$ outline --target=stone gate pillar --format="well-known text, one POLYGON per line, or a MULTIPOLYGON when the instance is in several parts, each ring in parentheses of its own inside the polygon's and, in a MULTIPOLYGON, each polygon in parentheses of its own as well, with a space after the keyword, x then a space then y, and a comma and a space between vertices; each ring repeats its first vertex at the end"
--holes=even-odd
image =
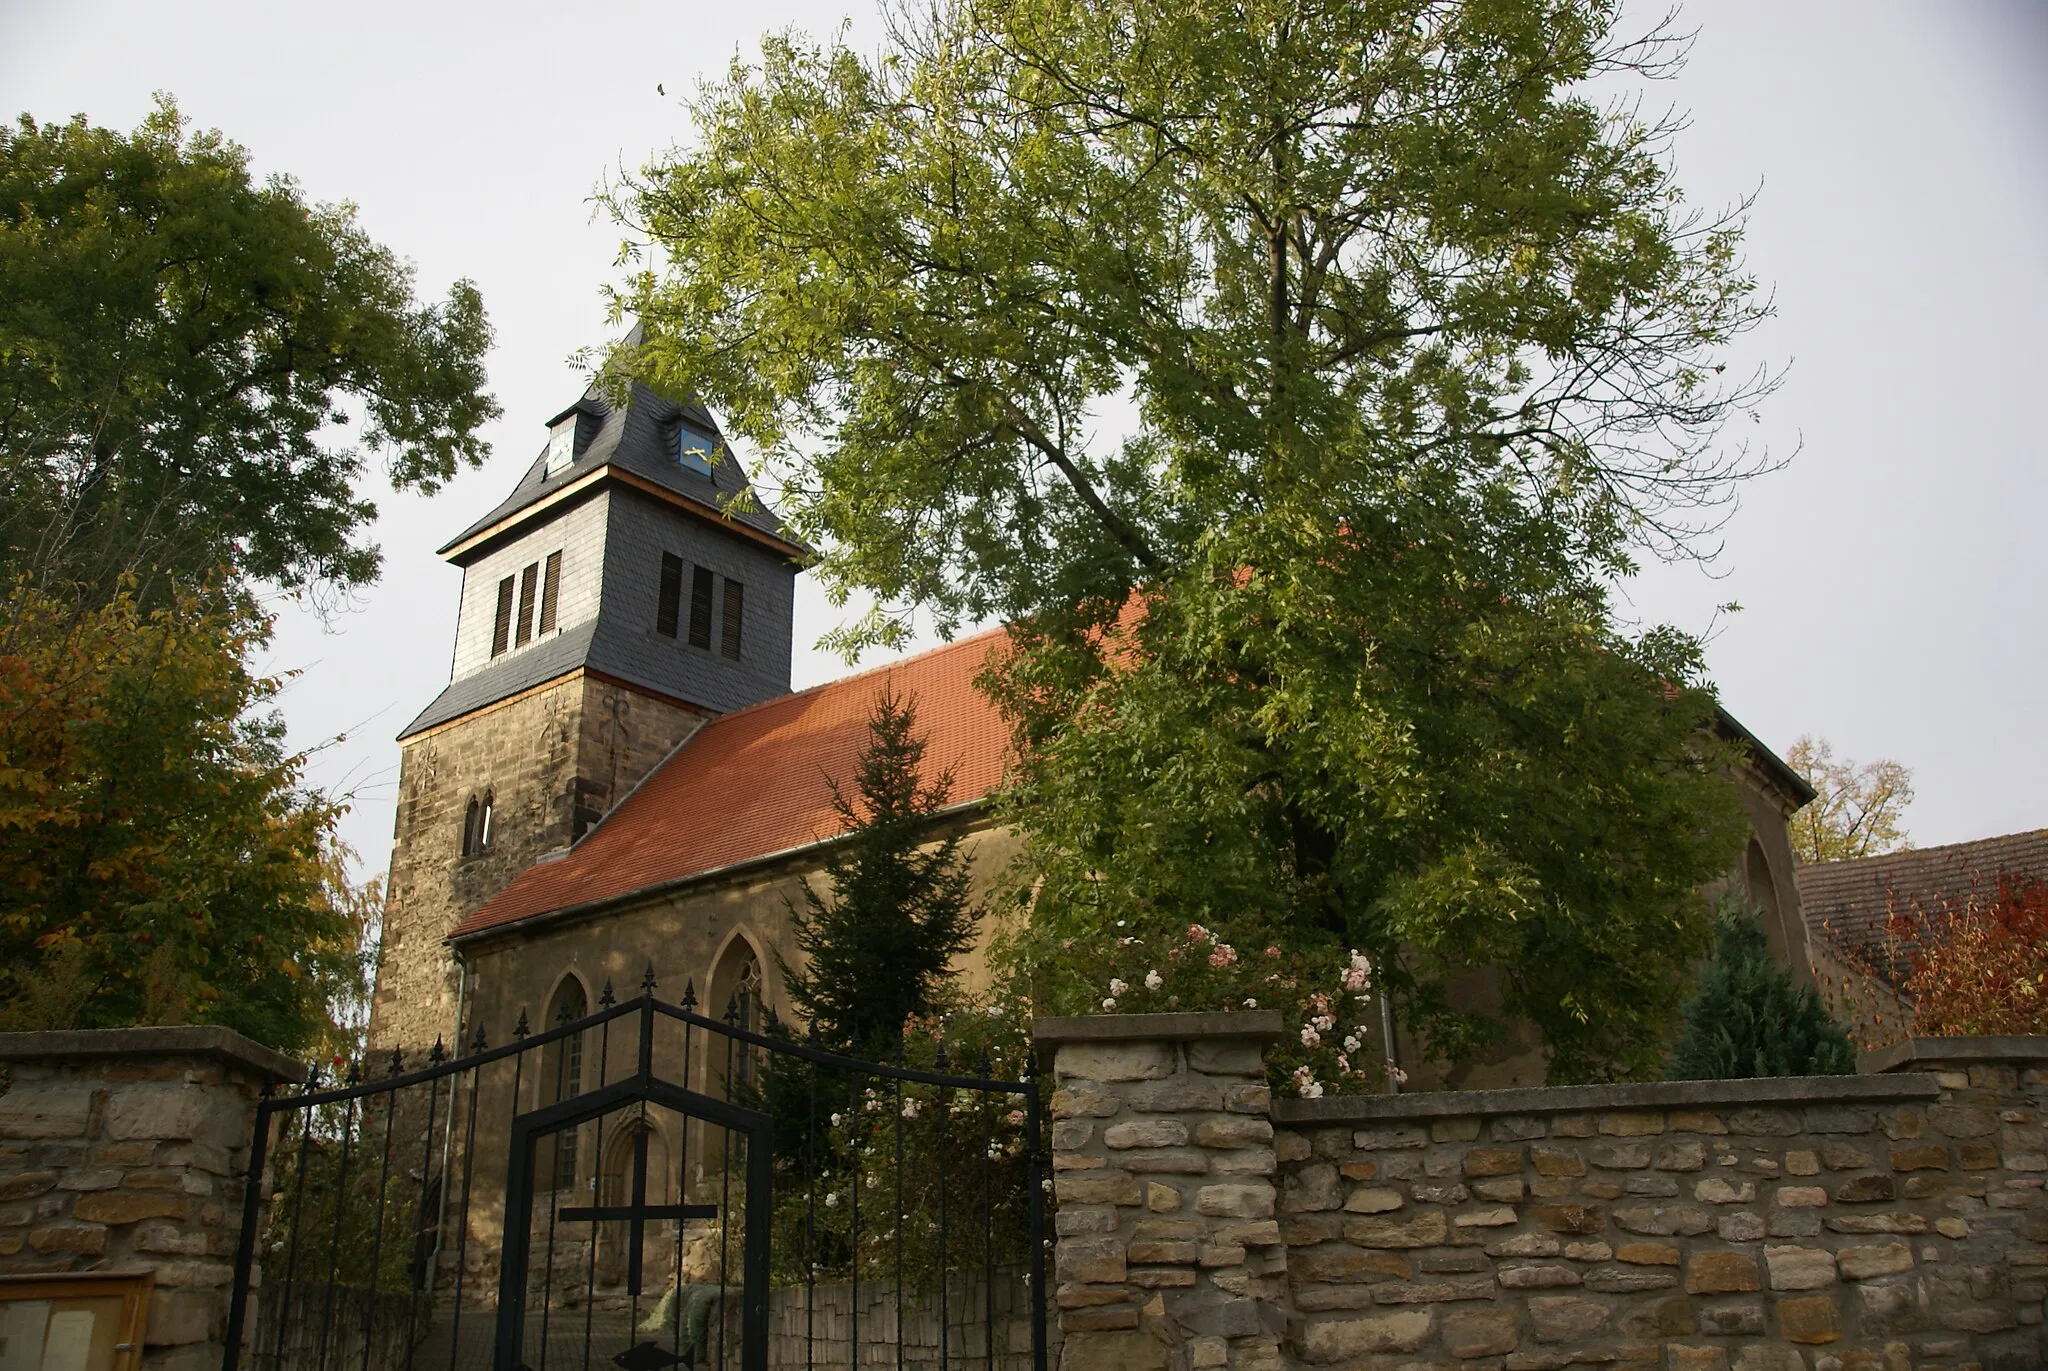
POLYGON ((1286 1255, 1276 1217, 1276 1162, 1263 1048, 1283 1031, 1277 1011, 1038 1018, 1033 1039, 1052 1066, 1051 1142, 1056 1200, 1055 1300, 1062 1337, 1061 1371, 1281 1371, 1288 1318, 1286 1255))

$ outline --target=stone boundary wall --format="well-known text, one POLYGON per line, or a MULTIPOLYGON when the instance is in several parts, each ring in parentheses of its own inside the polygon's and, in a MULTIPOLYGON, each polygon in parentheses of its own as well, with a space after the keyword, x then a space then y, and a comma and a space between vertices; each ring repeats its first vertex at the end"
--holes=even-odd
POLYGON ((0 1034, 0 1058, 9 1082, 0 1099, 0 1274, 154 1272, 144 1340, 143 1371, 215 1371, 220 1365, 255 1103, 266 1083, 301 1079, 304 1067, 229 1030, 208 1026, 0 1034))
POLYGON ((1372 1371, 1451 1366, 1527 1371, 1576 1365, 1739 1371, 1907 1371, 1910 1367, 2011 1371, 2048 1365, 2042 1306, 2048 1291, 2048 1144, 2042 1130, 2048 1039, 1917 1041, 1889 1052, 1892 1075, 1460 1092, 1267 1103, 1253 1061, 1278 1025, 1252 1013, 1040 1020, 1037 1039, 1053 1052, 1058 1318, 1067 1335, 1062 1371, 1183 1371, 1246 1366, 1372 1371))

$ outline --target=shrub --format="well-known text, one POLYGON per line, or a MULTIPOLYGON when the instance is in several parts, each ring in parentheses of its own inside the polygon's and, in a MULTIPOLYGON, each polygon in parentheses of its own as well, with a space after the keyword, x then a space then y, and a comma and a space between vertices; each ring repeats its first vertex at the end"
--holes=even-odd
POLYGON ((1914 1036, 2026 1035, 2048 1033, 2048 882, 2002 874, 1986 893, 1981 887, 1929 910, 1888 908, 1884 937, 1873 946, 1853 947, 1833 935, 1836 951, 1847 971, 1835 989, 1857 1039, 1867 1049, 1914 1036))
POLYGON ((1699 990, 1684 1011, 1684 1027, 1666 1077, 1684 1080, 1847 1074, 1855 1071, 1855 1050, 1813 989, 1795 986, 1787 969, 1770 955, 1763 929, 1755 915, 1727 906, 1720 915, 1717 947, 1701 974, 1699 990))

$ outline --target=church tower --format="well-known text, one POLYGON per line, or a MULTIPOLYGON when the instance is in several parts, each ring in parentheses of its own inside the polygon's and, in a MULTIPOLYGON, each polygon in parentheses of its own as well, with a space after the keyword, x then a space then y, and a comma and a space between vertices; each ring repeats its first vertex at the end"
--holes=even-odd
POLYGON ((549 422, 547 443, 508 497, 439 551, 464 573, 450 684, 398 735, 402 751, 396 823, 370 1028, 372 1047, 418 1050, 453 1032, 464 987, 444 939, 457 922, 537 861, 566 849, 707 718, 789 691, 794 578, 806 552, 751 495, 708 412, 635 386, 625 409, 613 409, 594 388, 549 422))

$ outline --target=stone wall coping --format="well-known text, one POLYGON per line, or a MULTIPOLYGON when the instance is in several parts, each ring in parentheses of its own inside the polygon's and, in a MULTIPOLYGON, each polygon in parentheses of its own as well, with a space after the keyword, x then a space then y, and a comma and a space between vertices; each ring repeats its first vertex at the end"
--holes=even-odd
POLYGON ((1031 1025, 1034 1044, 1093 1043, 1117 1041, 1146 1041, 1226 1038, 1271 1041, 1281 1039, 1285 1031, 1280 1013, 1275 1010, 1231 1011, 1034 1017, 1031 1025))
POLYGON ((1863 1073, 1877 1074, 1906 1069, 1917 1063, 1989 1061, 2048 1061, 2048 1035, 2021 1035, 2017 1036, 1981 1036, 1934 1038, 1918 1037, 1859 1054, 1859 1068, 1863 1073))
POLYGON ((1276 1124, 1311 1125, 1442 1117, 1607 1112, 1635 1109, 1704 1109, 1732 1105, 1799 1105, 1856 1101, 1887 1102, 1938 1099, 1941 1088, 1930 1076, 1856 1075, 1642 1083, 1423 1092, 1409 1094, 1275 1099, 1271 1113, 1276 1124))
POLYGON ((242 1068, 267 1080, 296 1083, 305 1079, 306 1065, 236 1032, 219 1026, 199 1025, 0 1033, 0 1061, 58 1060, 103 1057, 197 1057, 217 1059, 242 1068))

